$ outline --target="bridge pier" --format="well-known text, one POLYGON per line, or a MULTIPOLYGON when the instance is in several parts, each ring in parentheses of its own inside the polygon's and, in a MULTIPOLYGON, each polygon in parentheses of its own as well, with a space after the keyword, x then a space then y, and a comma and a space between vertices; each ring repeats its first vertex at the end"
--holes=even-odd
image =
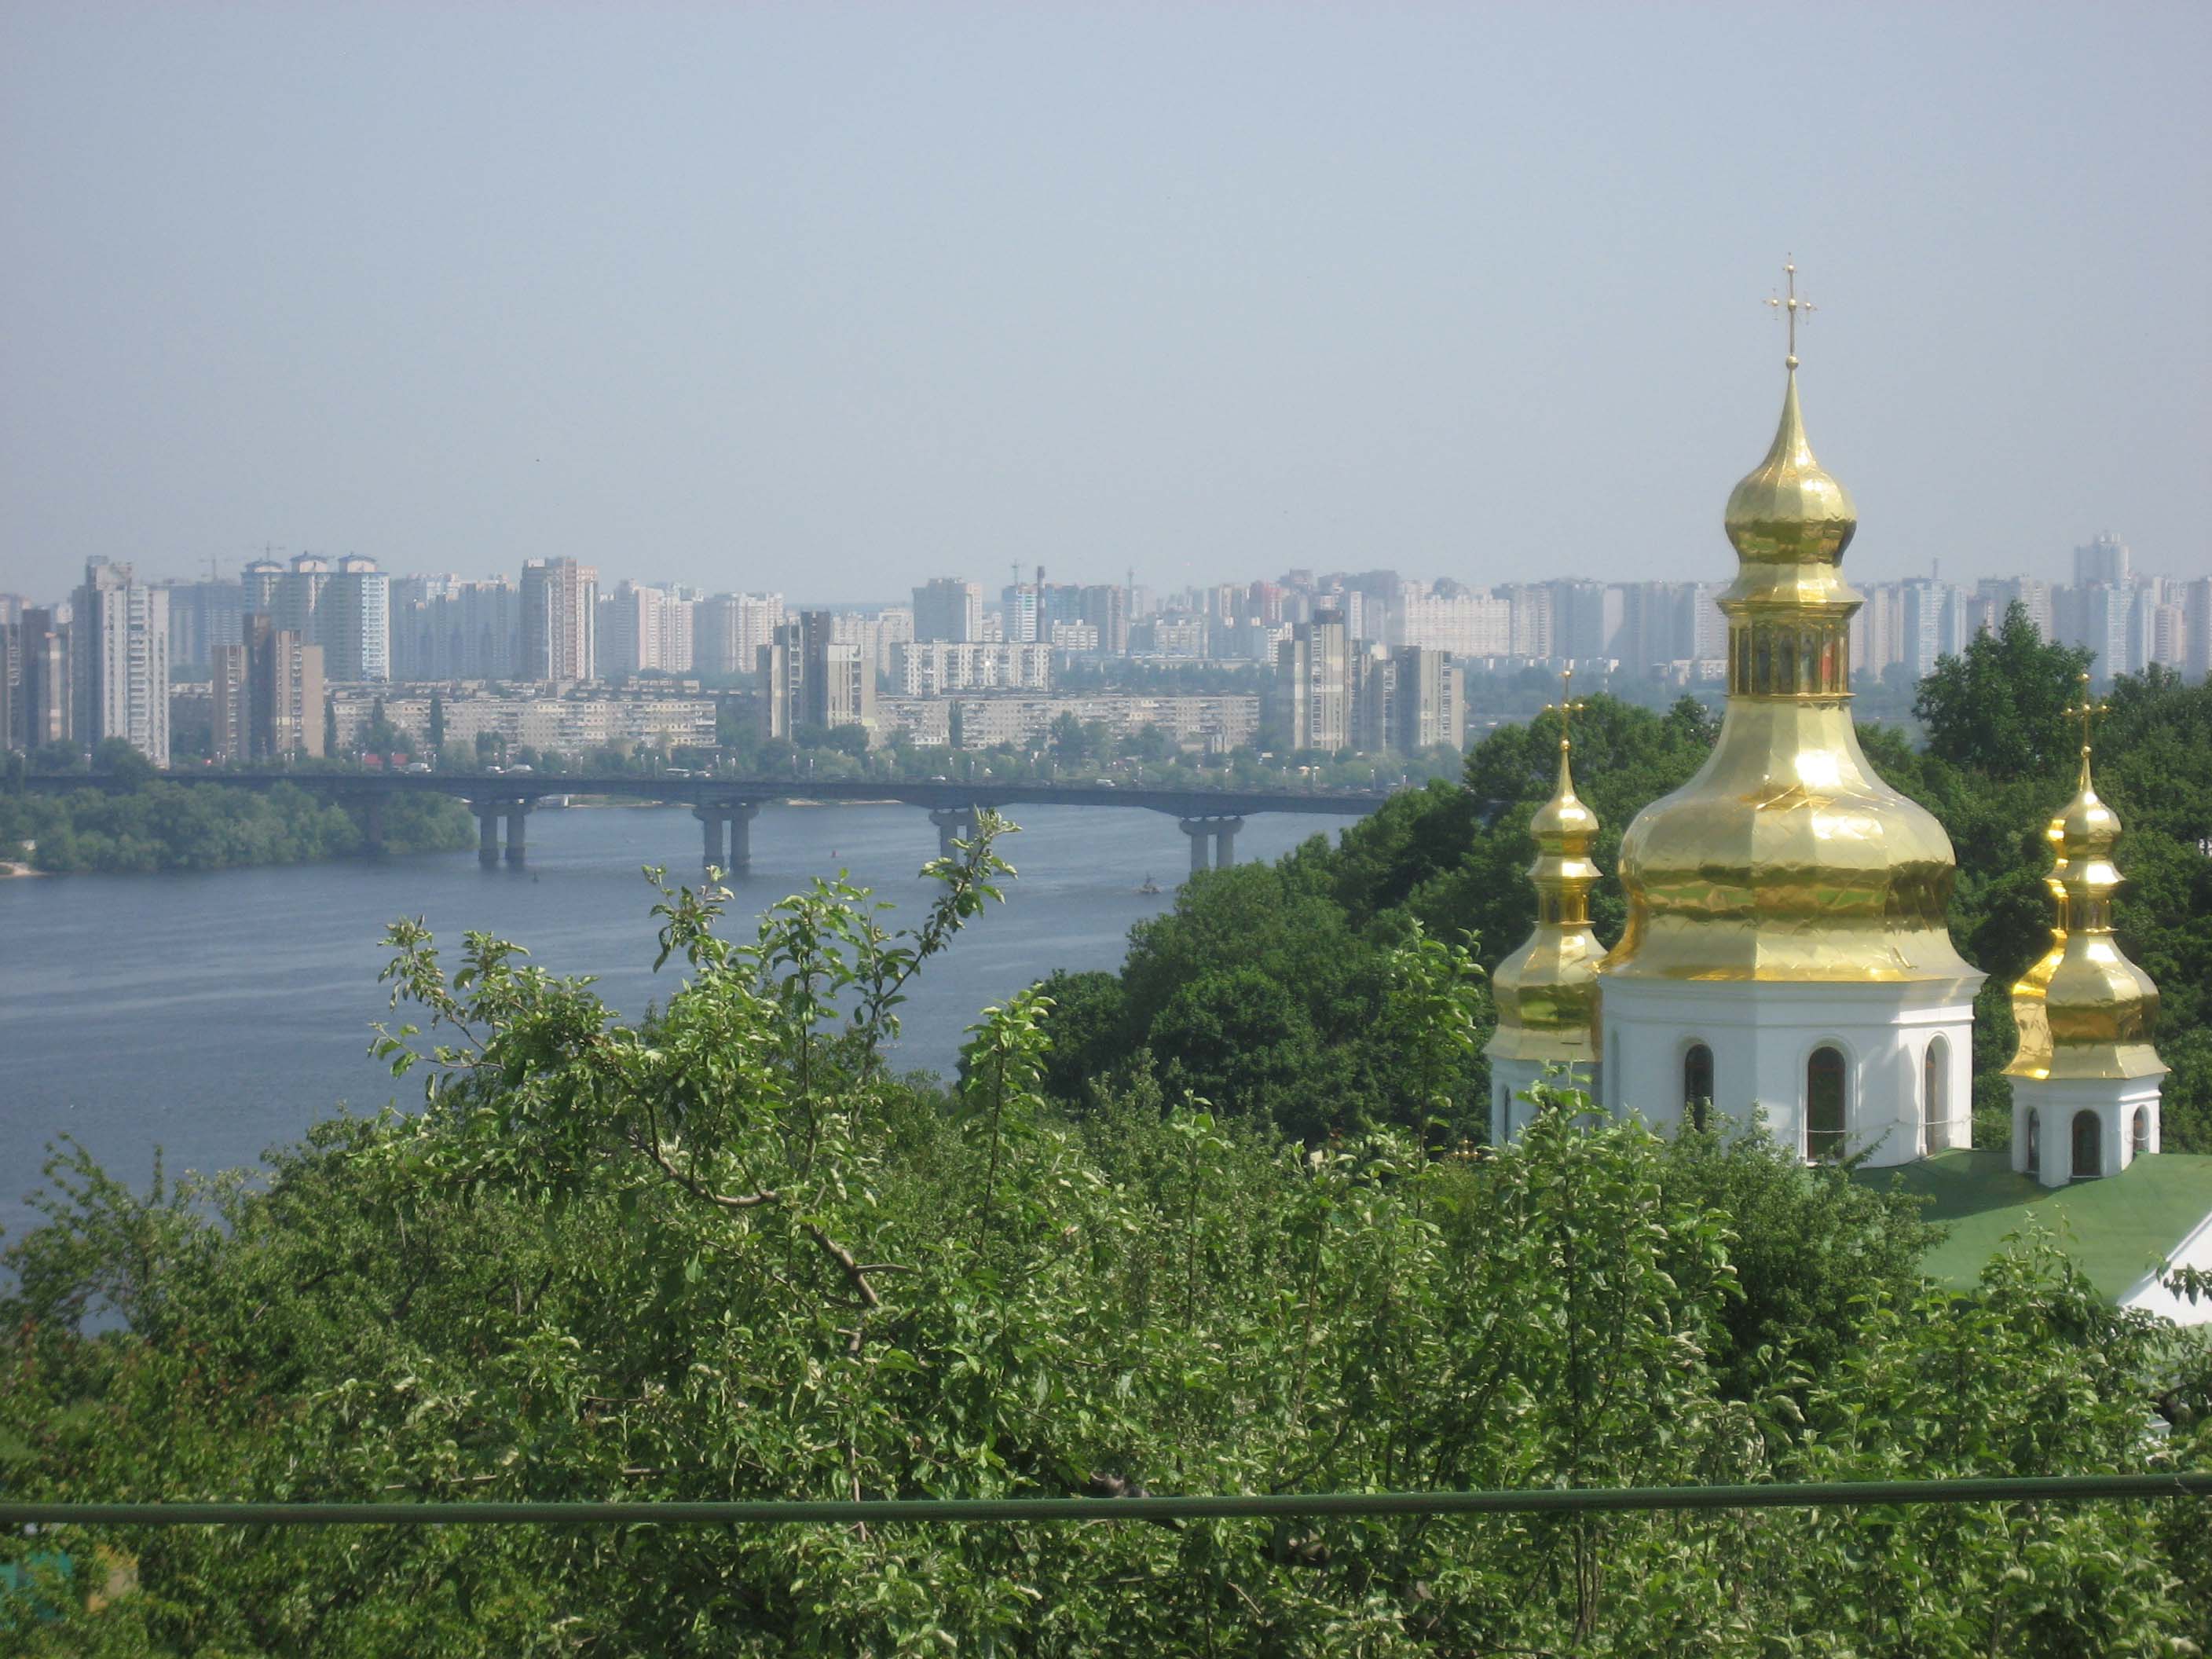
POLYGON ((1180 820, 1180 828, 1190 840, 1190 870, 1194 875, 1209 868, 1208 849, 1212 830, 1206 820, 1180 820))
POLYGON ((520 865, 526 861, 525 817, 533 803, 522 798, 497 800, 473 800, 469 803, 477 819, 479 827, 478 863, 485 868, 495 867, 501 859, 501 822, 503 817, 506 823, 505 858, 509 864, 520 865))
POLYGON ((719 869, 726 873, 741 873, 750 868, 750 822, 759 814, 759 805, 750 803, 709 803, 694 806, 693 815, 703 823, 703 867, 719 869))
POLYGON ((1233 864, 1234 836, 1245 826, 1242 817, 1206 817, 1180 819, 1179 828, 1190 838, 1191 869, 1193 874, 1210 868, 1225 868, 1233 864), (1212 860, 1209 866, 1208 850, 1211 842, 1212 860))
POLYGON ((1214 821, 1214 867, 1218 869, 1231 867, 1234 863, 1233 847, 1235 835, 1244 827, 1243 817, 1224 817, 1214 821))
POLYGON ((384 802, 380 797, 371 795, 362 801, 364 849, 369 856, 380 856, 384 851, 385 830, 384 802))
POLYGON ((955 841, 972 841, 976 832, 975 811, 971 805, 949 809, 932 809, 929 817, 939 830, 939 856, 945 859, 956 856, 955 841))

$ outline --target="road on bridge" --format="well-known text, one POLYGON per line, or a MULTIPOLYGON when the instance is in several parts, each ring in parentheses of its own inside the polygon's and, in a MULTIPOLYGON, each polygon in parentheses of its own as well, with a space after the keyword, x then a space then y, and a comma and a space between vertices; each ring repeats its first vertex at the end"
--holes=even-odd
MULTIPOLYGON (((442 793, 465 801, 479 820, 479 859, 487 865, 526 860, 526 816, 545 797, 584 794, 690 805, 703 826, 703 862, 733 872, 750 866, 750 823, 763 804, 797 800, 893 802, 928 809, 945 854, 974 834, 977 811, 1024 805, 1148 810, 1176 817, 1190 839, 1193 871, 1233 863, 1234 837, 1247 816, 1270 811, 1357 817, 1373 811, 1398 792, 1121 787, 1103 783, 981 781, 797 780, 702 776, 594 776, 527 772, 323 772, 273 770, 168 772, 166 781, 232 788, 267 789, 283 783, 320 792, 362 811, 371 850, 382 846, 382 802, 398 793, 442 793)), ((88 787, 119 789, 133 786, 95 775, 42 774, 24 777, 23 787, 46 792, 88 787)))

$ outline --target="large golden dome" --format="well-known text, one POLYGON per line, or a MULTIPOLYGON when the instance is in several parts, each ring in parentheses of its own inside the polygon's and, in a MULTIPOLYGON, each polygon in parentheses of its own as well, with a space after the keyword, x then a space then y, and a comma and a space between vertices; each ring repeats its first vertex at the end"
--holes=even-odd
POLYGON ((1977 981, 1980 976, 1956 954, 1947 929, 1947 902, 1956 867, 1951 843, 1933 816, 1882 782, 1864 758, 1850 718, 1849 622, 1862 600, 1841 579, 1838 563, 1856 526, 1849 493, 1816 463, 1802 422, 1793 354, 1780 422, 1766 459, 1731 492, 1723 524, 1740 559, 1738 576, 1719 601, 1729 623, 1728 708, 1715 751, 1692 781, 1638 813, 1621 843, 1621 875, 1632 909, 1625 934, 1600 969, 1607 977, 1811 981, 1977 981))

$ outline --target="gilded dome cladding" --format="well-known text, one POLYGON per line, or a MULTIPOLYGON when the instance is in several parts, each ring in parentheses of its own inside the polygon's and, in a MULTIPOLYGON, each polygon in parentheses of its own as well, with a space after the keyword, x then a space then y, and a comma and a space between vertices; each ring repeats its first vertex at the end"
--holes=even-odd
POLYGON ((2086 734, 2088 721, 2100 710, 2088 700, 2085 674, 2081 708, 2085 732, 2078 792, 2053 824, 2057 832, 2053 884, 2063 891, 2051 950, 2012 990, 2014 1006, 2040 1005, 2039 1017, 2021 1024, 2021 1041, 2008 1073, 2017 1077, 2067 1079, 2129 1079, 2160 1075, 2166 1070, 2153 1048, 2160 999, 2154 983, 2123 952, 2112 931, 2112 899, 2123 879, 2111 859, 2122 830, 2118 818, 2094 792, 2086 734))
POLYGON ((1781 421, 1767 456, 1730 494, 1723 516, 1724 531, 1741 560, 1795 566, 1807 562, 1836 565, 1856 531, 1856 508, 1845 487, 1819 466, 1808 441, 1800 411, 1794 372, 1789 380, 1781 421))
MULTIPOLYGON (((1499 963, 1491 977, 1498 1026, 1486 1051, 1492 1057, 1556 1063, 1591 1062, 1596 1059, 1597 965, 1605 954, 1589 923, 1588 896, 1600 873, 1589 856, 1600 824, 1596 815, 1575 794, 1570 762, 1571 744, 1563 733, 1554 792, 1532 817, 1530 827, 1537 843, 1537 856, 1528 872, 1539 900, 1537 922, 1523 945, 1499 963)), ((1563 699, 1563 719, 1579 706, 1563 699)))
POLYGON ((1729 621, 1729 702, 1720 736, 1706 763, 1689 783, 1638 813, 1621 844, 1621 875, 1632 912, 1626 932, 1601 969, 1607 976, 1834 982, 1943 981, 1970 988, 1982 977, 1957 955, 1948 932, 1947 905, 1956 868, 1953 848, 1936 817, 1884 783, 1864 758, 1850 718, 1848 625, 1861 600, 1841 580, 1837 565, 1856 526, 1850 494, 1815 462, 1800 414, 1793 358, 1780 422, 1765 459, 1730 493, 1723 525, 1741 559, 1738 578, 1719 601, 1729 621))

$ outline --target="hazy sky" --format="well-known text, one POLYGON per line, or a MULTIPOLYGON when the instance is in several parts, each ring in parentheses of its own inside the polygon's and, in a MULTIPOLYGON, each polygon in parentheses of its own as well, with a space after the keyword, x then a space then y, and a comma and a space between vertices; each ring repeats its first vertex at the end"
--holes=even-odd
POLYGON ((2212 6, 1029 7, 111 6, 13 2, 0 21, 0 588, 56 595, 95 553, 180 575, 263 546, 371 554, 393 570, 513 571, 526 556, 572 555, 624 574, 833 600, 892 597, 933 573, 1003 581, 1011 560, 1068 579, 1244 580, 1298 565, 1514 579, 1725 575, 1721 504, 1768 442, 1781 392, 1782 332, 1762 303, 1792 249, 1819 309, 1801 346, 1809 431, 1863 514, 1853 574, 2064 573, 2072 544, 2111 527, 2150 570, 2212 570, 2212 6))

